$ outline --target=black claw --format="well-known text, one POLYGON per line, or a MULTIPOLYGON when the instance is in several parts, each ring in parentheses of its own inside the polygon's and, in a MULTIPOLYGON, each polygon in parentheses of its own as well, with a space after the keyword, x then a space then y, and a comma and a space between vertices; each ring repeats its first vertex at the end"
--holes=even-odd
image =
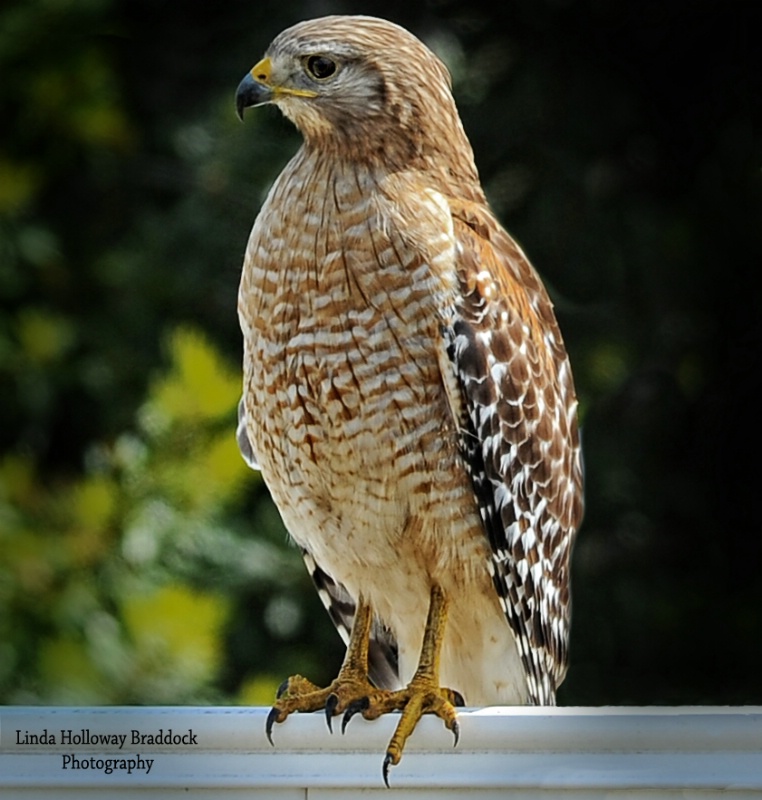
POLYGON ((384 782, 387 788, 390 788, 389 777, 389 769, 392 762, 392 758, 391 754, 387 753, 383 763, 382 772, 384 782))
POLYGON ((325 713, 327 724, 330 732, 333 733, 332 726, 332 718, 335 714, 336 708, 339 702, 339 696, 335 693, 331 693, 326 700, 325 713))
POLYGON ((350 703, 345 712, 342 721, 341 732, 344 733, 349 722, 356 714, 364 711, 368 708, 370 703, 368 697, 364 697, 350 703))
POLYGON ((453 733, 454 737, 454 742, 453 747, 457 746, 459 740, 460 730, 459 723, 454 719, 451 729, 453 733))
POLYGON ((465 707, 465 701, 461 693, 456 690, 453 690, 454 700, 454 705, 457 707, 465 707))
POLYGON ((270 711, 267 718, 266 723, 265 729, 266 735, 271 745, 274 746, 274 743, 272 737, 272 729, 277 717, 278 713, 277 709, 274 706, 270 711))
POLYGON ((280 699, 281 697, 288 689, 290 679, 288 678, 281 683, 276 692, 276 699, 280 699))

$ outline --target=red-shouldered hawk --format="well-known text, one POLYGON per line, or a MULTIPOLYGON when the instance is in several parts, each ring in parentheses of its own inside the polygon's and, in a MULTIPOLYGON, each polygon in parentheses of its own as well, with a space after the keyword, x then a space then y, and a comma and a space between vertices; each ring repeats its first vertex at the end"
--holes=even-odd
POLYGON ((239 434, 244 455, 259 466, 290 534, 301 549, 322 599, 349 648, 338 678, 324 689, 297 675, 285 682, 267 721, 267 735, 292 712, 324 709, 330 723, 332 715, 375 717, 390 710, 403 711, 382 767, 385 781, 422 713, 436 712, 457 737, 456 704, 552 704, 566 670, 570 611, 570 551, 582 511, 582 479, 573 381, 563 341, 546 291, 520 248, 497 222, 486 201, 451 92, 449 73, 439 59, 409 32, 391 23, 370 17, 335 16, 299 23, 279 35, 237 89, 237 110, 272 102, 302 131, 304 144, 276 181, 258 215, 247 246, 239 297, 239 315, 244 338, 244 387, 239 434))

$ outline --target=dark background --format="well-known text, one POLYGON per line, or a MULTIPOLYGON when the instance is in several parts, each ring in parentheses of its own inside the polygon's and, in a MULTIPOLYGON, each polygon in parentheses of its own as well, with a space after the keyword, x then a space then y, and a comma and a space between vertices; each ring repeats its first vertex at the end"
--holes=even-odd
POLYGON ((232 107, 236 85, 277 32, 296 21, 330 12, 382 15, 409 28, 439 52, 453 71, 455 94, 490 201, 550 287, 572 361, 580 400, 586 471, 586 514, 574 559, 574 613, 570 672, 558 699, 565 704, 728 704, 762 702, 761 526, 755 503, 759 496, 760 270, 760 109, 762 82, 757 4, 751 2, 528 0, 453 2, 229 2, 218 4, 93 0, 5 3, 0 19, 0 703, 267 702, 282 677, 298 671, 327 682, 340 662, 342 647, 287 540, 262 484, 239 464, 232 440, 241 348, 235 308, 238 276, 248 232, 267 187, 300 140, 273 108, 250 113, 240 126, 232 107))

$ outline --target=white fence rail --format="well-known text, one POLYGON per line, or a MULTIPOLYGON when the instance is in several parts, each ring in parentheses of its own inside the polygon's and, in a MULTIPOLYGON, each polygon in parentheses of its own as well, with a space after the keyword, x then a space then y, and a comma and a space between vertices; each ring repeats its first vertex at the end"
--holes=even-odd
POLYGON ((371 722, 355 717, 342 736, 336 724, 331 735, 321 714, 295 715, 274 729, 275 748, 264 737, 266 708, 66 708, 0 707, 0 797, 4 800, 39 800, 50 798, 204 798, 270 798, 282 800, 366 797, 427 799, 432 798, 554 798, 563 795, 582 800, 597 798, 762 798, 762 707, 720 708, 491 708, 460 711, 460 741, 456 749, 439 719, 424 717, 408 744, 401 764, 390 771, 391 790, 384 787, 381 770, 385 748, 396 723, 393 715, 371 722))

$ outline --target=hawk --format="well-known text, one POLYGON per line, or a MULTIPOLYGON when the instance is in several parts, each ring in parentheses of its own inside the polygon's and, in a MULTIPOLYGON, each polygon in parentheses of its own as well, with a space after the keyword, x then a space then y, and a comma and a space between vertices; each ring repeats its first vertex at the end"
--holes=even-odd
POLYGON ((348 649, 338 677, 326 688, 297 675, 284 682, 267 720, 267 735, 292 712, 324 709, 330 726, 332 716, 375 718, 394 709, 402 712, 382 765, 385 782, 423 712, 437 714, 458 739, 455 705, 552 704, 566 670, 570 615, 570 552, 582 512, 582 477, 573 382, 567 355, 547 292, 521 249, 497 221, 486 200, 453 97, 448 69, 421 41, 396 24, 364 16, 331 16, 299 23, 279 34, 237 89, 237 110, 272 103, 301 131, 304 143, 273 185, 254 224, 245 253, 238 308, 244 343, 244 377, 238 436, 246 460, 260 468, 274 500, 348 649))

